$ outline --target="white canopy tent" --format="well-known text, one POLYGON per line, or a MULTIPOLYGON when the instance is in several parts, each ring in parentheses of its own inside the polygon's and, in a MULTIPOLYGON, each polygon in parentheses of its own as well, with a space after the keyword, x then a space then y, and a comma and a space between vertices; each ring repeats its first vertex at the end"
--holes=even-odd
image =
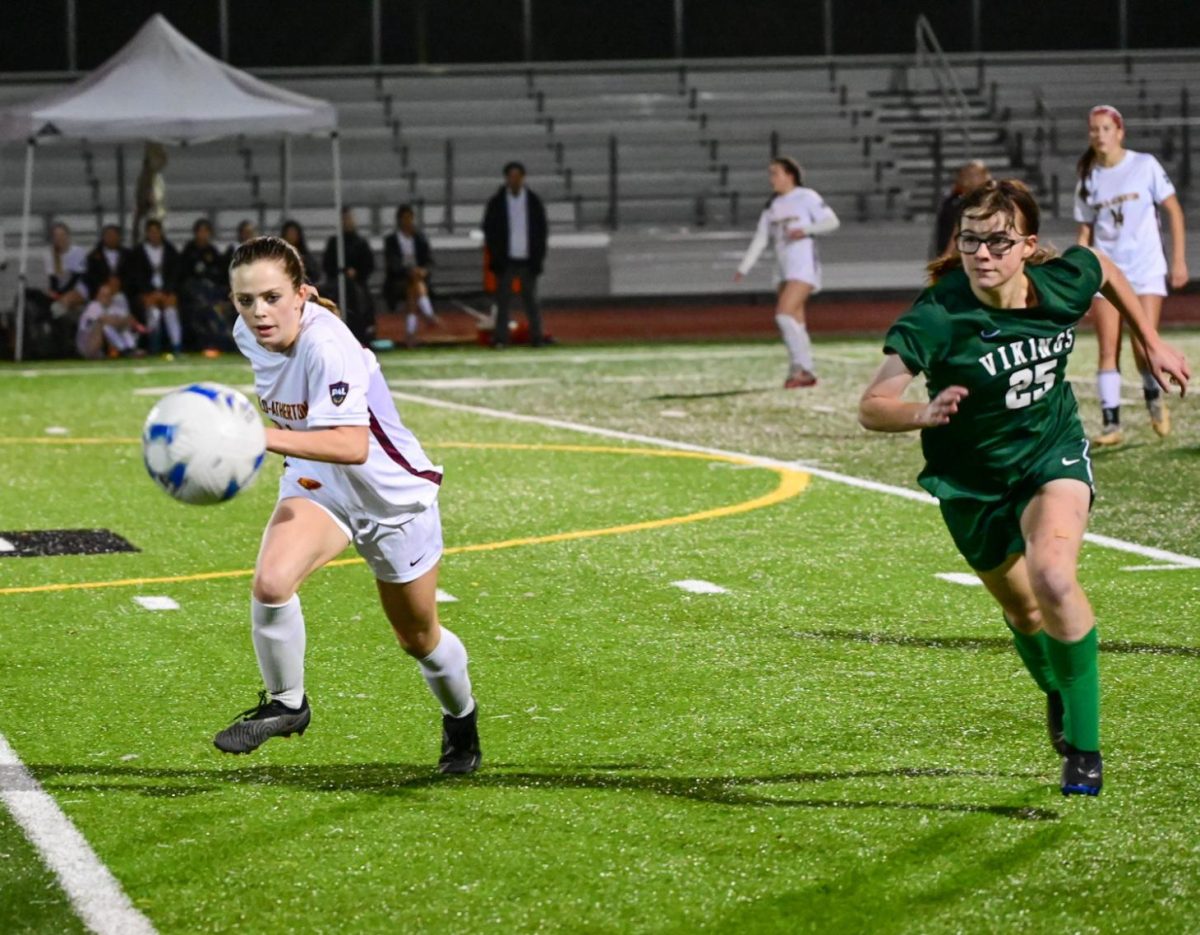
POLYGON ((328 134, 331 140, 339 274, 339 303, 345 307, 344 252, 340 218, 342 206, 337 111, 330 103, 275 87, 210 56, 178 31, 159 13, 150 18, 126 46, 84 79, 69 88, 45 98, 0 111, 0 141, 25 140, 27 144, 20 248, 15 360, 22 357, 29 232, 35 151, 39 143, 68 137, 113 142, 151 140, 166 143, 196 142, 234 135, 261 136, 328 134))

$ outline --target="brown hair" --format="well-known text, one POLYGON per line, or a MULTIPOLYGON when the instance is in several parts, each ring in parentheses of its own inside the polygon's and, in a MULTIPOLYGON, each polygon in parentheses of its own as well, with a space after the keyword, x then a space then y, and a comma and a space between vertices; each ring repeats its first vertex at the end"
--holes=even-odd
MULTIPOLYGON (((296 249, 281 237, 269 236, 261 236, 242 243, 234 250, 229 267, 230 273, 237 267, 260 261, 272 261, 280 264, 294 287, 297 291, 305 284, 306 276, 303 261, 296 249)), ((318 295, 312 300, 341 318, 342 314, 336 304, 318 295)))
POLYGON ((793 158, 785 156, 772 158, 771 164, 780 166, 787 174, 791 176, 796 186, 803 186, 803 170, 799 163, 793 158))
MULTIPOLYGON (((1087 182, 1095 164, 1096 158, 1096 153, 1093 147, 1089 144, 1087 150, 1082 154, 1077 163, 1076 169, 1080 184, 1079 197, 1085 199, 1088 193, 1087 182)), ((1124 128, 1123 116, 1114 106, 1101 104, 1094 107, 1089 111, 1088 124, 1094 116, 1107 115, 1112 119, 1119 130, 1124 128)))
MULTIPOLYGON (((966 195, 961 202, 955 224, 956 234, 964 216, 980 219, 986 219, 998 214, 1006 215, 1014 228, 1026 235, 1038 234, 1040 223, 1040 210, 1032 193, 1024 183, 1016 179, 993 179, 966 195)), ((947 251, 927 265, 930 283, 934 284, 949 272, 961 266, 962 262, 955 237, 947 251)), ((1056 256, 1054 249, 1039 245, 1034 252, 1025 262, 1032 265, 1039 265, 1056 256)))

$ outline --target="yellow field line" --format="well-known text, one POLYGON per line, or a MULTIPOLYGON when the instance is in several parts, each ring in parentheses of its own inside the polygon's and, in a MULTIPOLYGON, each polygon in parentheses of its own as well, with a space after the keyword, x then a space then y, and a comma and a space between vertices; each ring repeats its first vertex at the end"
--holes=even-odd
MULTIPOLYGON (((772 470, 780 477, 777 487, 769 493, 743 502, 684 515, 607 527, 509 539, 495 542, 448 547, 443 551, 446 555, 488 551, 636 532, 731 516, 771 506, 798 495, 808 486, 811 478, 807 473, 790 468, 759 464, 753 460, 735 456, 673 450, 608 446, 500 443, 445 442, 429 444, 430 448, 494 449, 614 454, 698 459, 713 462, 724 462, 772 470)), ((190 582, 252 576, 253 568, 178 576, 135 578, 95 582, 65 583, 0 589, 0 596, 8 595, 190 582)), ((363 563, 364 559, 357 557, 331 561, 323 567, 338 567, 363 563)), ((76 443, 124 442, 124 439, 76 440, 76 443)), ((42 443, 42 439, 27 439, 42 443)))

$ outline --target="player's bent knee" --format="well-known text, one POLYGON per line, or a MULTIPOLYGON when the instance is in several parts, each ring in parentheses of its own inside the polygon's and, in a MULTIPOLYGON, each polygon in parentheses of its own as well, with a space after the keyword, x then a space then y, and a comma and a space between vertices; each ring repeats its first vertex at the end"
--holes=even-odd
POLYGON ((1025 635, 1032 635, 1040 631, 1043 626, 1043 619, 1040 609, 1036 606, 1004 607, 1006 618, 1013 628, 1025 635))
POLYGON ((420 624, 414 624, 410 626, 393 624, 393 629, 400 645, 404 652, 415 658, 424 658, 434 651, 440 638, 440 627, 436 621, 428 621, 420 624))
POLYGON ((270 571, 262 571, 255 574, 252 589, 254 598, 263 604, 274 605, 286 604, 297 591, 300 583, 293 576, 270 571))
POLYGON ((1076 593, 1078 586, 1074 568, 1065 562, 1040 565, 1031 565, 1029 570, 1030 582, 1039 604, 1050 606, 1062 606, 1076 593))

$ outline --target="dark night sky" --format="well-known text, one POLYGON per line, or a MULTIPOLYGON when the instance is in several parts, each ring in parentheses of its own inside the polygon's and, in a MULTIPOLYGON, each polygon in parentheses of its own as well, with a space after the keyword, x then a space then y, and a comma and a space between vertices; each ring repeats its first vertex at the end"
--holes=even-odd
MULTIPOLYGON (((329 65, 369 64, 372 45, 369 0, 229 0, 231 61, 242 67, 314 64, 329 65)), ((390 64, 415 64, 423 47, 425 60, 436 63, 512 61, 521 59, 521 0, 383 0, 383 60, 390 64)), ((673 0, 533 0, 534 56, 536 60, 670 57, 673 53, 673 0)), ((814 55, 822 53, 824 0, 685 0, 685 54, 692 56, 814 55)), ((982 3, 984 51, 1103 49, 1117 45, 1117 0, 991 0, 982 3)), ((971 4, 962 0, 834 0, 834 47, 838 53, 895 53, 912 51, 914 17, 924 12, 948 51, 969 50, 971 4)), ((90 69, 115 52, 153 12, 161 12, 203 48, 219 54, 218 3, 214 0, 76 0, 79 67, 90 69)), ((65 0, 0 0, 0 71, 59 70, 67 67, 65 0)), ((1128 0, 1130 45, 1135 48, 1200 48, 1200 2, 1128 0)))

